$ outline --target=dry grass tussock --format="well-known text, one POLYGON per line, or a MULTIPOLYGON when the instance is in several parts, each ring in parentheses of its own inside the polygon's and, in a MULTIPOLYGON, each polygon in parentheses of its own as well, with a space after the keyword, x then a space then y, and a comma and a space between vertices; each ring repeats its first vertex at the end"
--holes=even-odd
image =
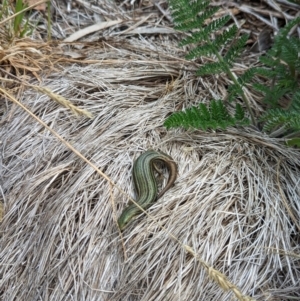
MULTIPOLYGON (((1 161, 0 194, 4 204, 4 215, 0 227, 1 242, 0 295, 3 300, 141 300, 145 301, 160 300, 250 300, 249 296, 257 300, 296 300, 300 298, 300 184, 300 158, 298 150, 288 148, 250 128, 232 129, 225 132, 211 132, 171 130, 167 132, 161 125, 170 112, 216 97, 224 98, 228 81, 224 78, 198 78, 194 76, 195 64, 184 60, 176 41, 161 38, 147 39, 133 37, 108 40, 86 48, 82 51, 87 59, 81 64, 70 64, 49 75, 26 84, 23 93, 19 93, 19 101, 109 177, 104 178, 60 140, 15 103, 9 101, 9 93, 0 101, 0 135, 1 161), (133 160, 149 148, 159 149, 171 155, 178 164, 179 172, 175 186, 147 211, 149 215, 142 214, 120 235, 116 220, 134 193, 131 173, 133 160), (93 118, 75 116, 63 99, 71 101, 80 115, 81 109, 91 113, 93 118), (60 95, 65 98, 57 100, 55 95, 60 95), (34 89, 39 84, 44 88, 34 89)), ((256 103, 258 111, 263 109, 256 103)))

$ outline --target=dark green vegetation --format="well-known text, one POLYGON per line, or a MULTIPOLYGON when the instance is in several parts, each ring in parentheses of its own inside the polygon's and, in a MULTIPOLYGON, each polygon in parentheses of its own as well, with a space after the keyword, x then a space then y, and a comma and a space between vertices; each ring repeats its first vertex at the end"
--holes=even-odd
POLYGON ((248 125, 250 120, 244 117, 244 111, 241 106, 237 102, 234 116, 231 116, 224 104, 221 100, 212 100, 208 108, 204 103, 199 103, 199 107, 192 107, 183 111, 172 114, 165 122, 164 125, 168 128, 175 127, 179 125, 187 129, 188 127, 199 128, 205 130, 210 128, 215 129, 219 128, 224 129, 229 126, 240 125, 248 125))
POLYGON ((212 57, 214 62, 205 64, 199 68, 196 75, 203 76, 224 72, 229 77, 233 84, 228 87, 228 101, 236 101, 236 108, 234 116, 230 115, 226 107, 226 101, 214 100, 207 106, 202 103, 197 107, 193 107, 181 112, 176 112, 166 119, 164 124, 167 128, 183 126, 185 128, 215 129, 219 128, 224 129, 229 126, 245 125, 251 123, 244 115, 244 111, 238 102, 240 98, 247 109, 253 125, 259 125, 262 131, 267 132, 272 137, 278 137, 293 138, 293 145, 300 143, 300 109, 300 62, 299 58, 300 42, 297 37, 289 36, 291 29, 300 23, 300 17, 296 18, 281 29, 274 39, 273 47, 259 58, 261 66, 249 69, 238 78, 232 73, 231 68, 234 62, 240 55, 245 48, 245 44, 248 39, 247 35, 239 35, 238 28, 234 25, 228 25, 227 30, 222 30, 230 20, 230 15, 210 21, 219 7, 209 7, 209 1, 199 0, 195 3, 188 0, 169 0, 170 7, 175 25, 175 29, 189 32, 189 36, 181 41, 180 45, 192 44, 193 48, 186 56, 187 59, 193 59, 201 56, 212 57), (266 109, 262 116, 256 116, 243 90, 244 85, 251 86, 260 93, 266 109), (264 80, 264 84, 260 84, 255 81, 256 76, 264 80), (280 105, 284 102, 285 106, 280 105))

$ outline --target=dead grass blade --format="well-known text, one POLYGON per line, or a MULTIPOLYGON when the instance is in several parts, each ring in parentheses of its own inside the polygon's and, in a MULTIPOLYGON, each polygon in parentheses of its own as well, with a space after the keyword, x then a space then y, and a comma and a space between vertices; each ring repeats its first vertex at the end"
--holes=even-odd
MULTIPOLYGON (((165 3, 156 4, 148 1, 122 1, 117 5, 110 0, 93 1, 78 0, 79 5, 67 15, 64 1, 52 1, 58 21, 51 29, 52 38, 62 40, 74 32, 98 22, 106 22, 112 18, 125 20, 122 28, 118 25, 89 34, 90 43, 39 43, 27 40, 15 41, 11 48, 1 44, 0 57, 3 75, 0 106, 0 191, 5 207, 5 212, 0 228, 0 258, 4 264, 0 266, 0 295, 5 300, 43 300, 47 301, 67 299, 97 301, 150 301, 205 300, 216 301, 237 298, 241 300, 300 300, 300 238, 298 229, 300 216, 300 161, 299 150, 284 147, 279 139, 272 139, 250 127, 211 132, 174 130, 168 132, 162 125, 166 117, 175 110, 180 110, 202 102, 207 103, 213 98, 225 99, 229 80, 221 75, 199 78, 195 77, 195 71, 208 58, 189 63, 184 57, 186 51, 178 47, 179 35, 173 36, 165 3), (133 160, 144 151, 151 148, 159 149, 171 155, 180 167, 176 185, 148 210, 142 214, 119 236, 116 219, 134 194, 131 172, 133 160), (67 99, 93 115, 93 119, 75 118, 68 105, 64 108, 67 99), (34 79, 29 85, 24 79, 31 71, 44 84, 42 89, 34 79), (145 20, 145 24, 128 31, 134 20, 145 20), (10 72, 23 76, 12 82, 10 72), (16 103, 15 98, 32 112, 27 112, 16 103)), ((219 15, 231 13, 237 25, 245 23, 248 32, 253 30, 256 35, 266 19, 273 26, 296 13, 292 6, 284 10, 283 17, 274 5, 268 16, 267 1, 261 1, 253 10, 242 13, 238 8, 241 3, 224 2, 219 15)), ((256 55, 250 55, 232 67, 235 73, 240 74, 249 66, 258 63, 256 55)), ((257 114, 264 110, 259 95, 249 86, 247 90, 257 114)), ((38 30, 46 35, 41 26, 38 30)))
MULTIPOLYGON (((189 253, 195 257, 206 269, 211 279, 213 279, 223 290, 228 291, 228 290, 232 291, 237 298, 241 301, 250 301, 255 299, 249 297, 242 294, 242 292, 233 284, 229 281, 225 275, 210 266, 198 256, 198 255, 190 246, 186 245, 170 232, 162 225, 150 214, 146 211, 134 200, 128 196, 124 190, 120 188, 104 173, 70 144, 44 122, 36 116, 22 104, 12 96, 10 95, 4 90, 0 87, 0 91, 5 95, 12 101, 22 108, 27 113, 32 117, 45 128, 49 131, 61 142, 65 145, 74 153, 81 159, 95 170, 99 174, 106 180, 108 181, 111 186, 115 187, 122 193, 123 193, 130 198, 133 203, 138 207, 157 225, 171 238, 174 240, 189 253)), ((43 88, 39 88, 35 87, 36 91, 43 92, 48 95, 50 90, 43 88)), ((123 243, 124 253, 126 257, 125 247, 123 243)), ((112 201, 113 199, 112 195, 111 193, 112 201)))

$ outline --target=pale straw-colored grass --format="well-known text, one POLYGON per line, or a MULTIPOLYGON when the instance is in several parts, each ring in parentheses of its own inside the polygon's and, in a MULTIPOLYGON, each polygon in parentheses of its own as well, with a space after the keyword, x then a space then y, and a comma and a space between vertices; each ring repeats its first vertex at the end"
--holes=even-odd
POLYGON ((168 132, 161 126, 165 117, 179 106, 187 106, 208 98, 210 92, 217 94, 222 91, 212 79, 199 81, 193 74, 174 67, 174 56, 162 52, 162 46, 154 42, 139 41, 139 49, 134 41, 117 45, 109 44, 105 51, 100 50, 90 59, 98 59, 100 64, 74 65, 44 81, 42 85, 71 101, 75 105, 93 113, 94 119, 78 117, 60 104, 33 90, 26 90, 20 101, 35 114, 98 167, 115 183, 130 195, 134 197, 131 173, 133 159, 149 148, 159 149, 171 155, 180 167, 176 184, 147 212, 165 228, 163 229, 143 213, 120 235, 115 221, 129 200, 24 111, 7 101, 1 104, 1 185, 6 212, 1 227, 2 288, 4 300, 168 300, 230 300, 236 285, 239 289, 240 300, 247 300, 247 295, 259 300, 270 300, 274 297, 296 296, 299 285, 299 229, 288 211, 299 221, 299 151, 289 149, 251 129, 232 129, 225 132, 210 132, 173 130, 168 132), (142 55, 155 48, 163 63, 149 56, 145 59, 142 55), (109 64, 109 58, 114 59, 114 64, 109 64))
MULTIPOLYGON (((300 206, 300 154, 298 150, 284 147, 283 141, 272 139, 250 127, 213 132, 173 130, 167 131, 161 124, 171 112, 214 98, 225 98, 228 79, 222 76, 198 78, 194 75, 197 65, 183 59, 184 52, 178 48, 176 41, 158 36, 153 38, 107 39, 81 49, 82 45, 72 44, 72 51, 87 59, 70 60, 63 56, 50 74, 46 71, 39 83, 35 81, 26 82, 20 77, 23 88, 17 99, 61 137, 56 136, 14 102, 13 90, 1 88, 0 117, 0 200, 4 205, 4 215, 0 227, 0 280, 0 295, 3 300, 87 300, 91 301, 152 300, 252 300, 300 300, 300 238, 299 234, 300 206), (159 149, 171 155, 178 164, 179 170, 176 183, 158 202, 128 226, 121 236, 115 221, 134 194, 131 172, 133 162, 144 150, 159 149), (76 150, 104 173, 106 179, 71 149, 76 150), (83 112, 92 113, 93 119, 79 115, 83 112)), ((262 112, 258 95, 246 88, 256 112, 262 112)), ((241 72, 245 66, 237 63, 233 68, 241 72)), ((71 46, 63 45, 60 49, 69 50, 71 46)))

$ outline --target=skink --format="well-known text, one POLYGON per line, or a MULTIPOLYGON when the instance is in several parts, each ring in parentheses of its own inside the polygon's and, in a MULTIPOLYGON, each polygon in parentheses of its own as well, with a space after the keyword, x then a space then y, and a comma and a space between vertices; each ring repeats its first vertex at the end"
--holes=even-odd
MULTIPOLYGON (((138 198, 136 202, 145 210, 148 208, 159 198, 172 186, 176 179, 177 175, 177 165, 172 158, 168 155, 162 152, 152 150, 148 150, 139 157, 135 162, 133 168, 133 177, 134 183, 138 198), (165 187, 158 193, 157 183, 155 178, 154 171, 155 168, 154 163, 157 161, 163 162, 169 169, 169 176, 168 181, 165 187)), ((118 224, 121 231, 125 228, 135 215, 139 214, 141 211, 134 203, 125 208, 118 220, 118 224)))

